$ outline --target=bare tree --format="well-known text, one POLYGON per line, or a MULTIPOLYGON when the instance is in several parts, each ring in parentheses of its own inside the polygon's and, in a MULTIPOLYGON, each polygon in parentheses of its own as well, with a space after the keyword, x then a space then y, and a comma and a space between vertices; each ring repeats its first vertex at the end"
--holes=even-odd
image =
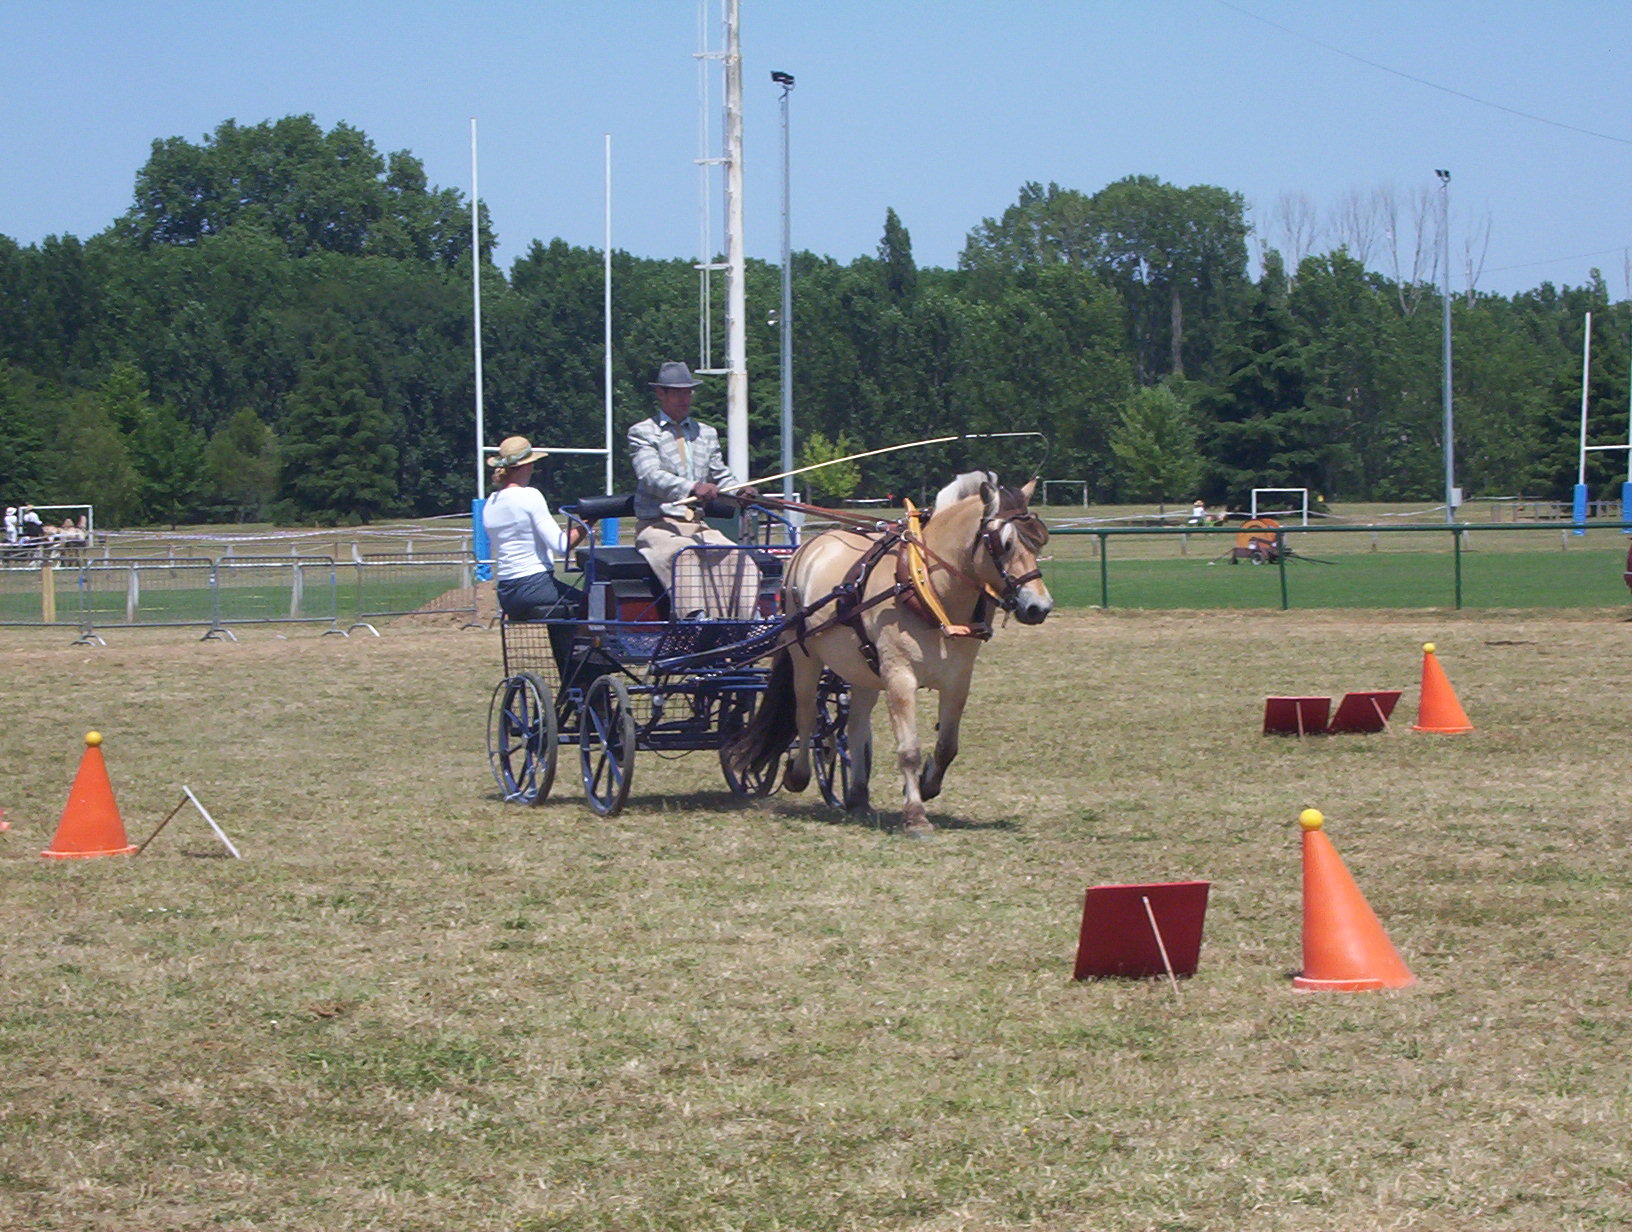
POLYGON ((1382 224, 1385 249, 1402 314, 1408 317, 1414 314, 1437 266, 1437 246, 1432 241, 1437 238, 1438 212, 1428 187, 1420 186, 1403 195, 1395 185, 1385 185, 1377 190, 1378 208, 1382 224))
POLYGON ((1379 242, 1383 214, 1382 191, 1375 188, 1368 190, 1352 187, 1344 193, 1330 213, 1329 228, 1339 243, 1363 266, 1369 266, 1379 242))
POLYGON ((1465 230, 1463 242, 1464 258, 1465 298, 1467 303, 1473 304, 1478 279, 1482 274, 1487 255, 1492 226, 1491 216, 1488 211, 1465 230))
POLYGON ((1322 231, 1317 208, 1307 193, 1300 191, 1286 191, 1279 195, 1272 216, 1273 236, 1285 260, 1289 273, 1294 277, 1304 257, 1311 255, 1320 239, 1322 231))

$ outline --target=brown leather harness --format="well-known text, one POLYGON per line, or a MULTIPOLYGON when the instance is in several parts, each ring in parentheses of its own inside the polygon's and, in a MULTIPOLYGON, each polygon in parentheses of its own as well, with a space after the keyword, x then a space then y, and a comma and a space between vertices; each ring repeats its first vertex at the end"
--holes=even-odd
POLYGON ((970 575, 931 549, 923 542, 920 512, 908 501, 906 520, 876 532, 867 550, 850 567, 841 583, 827 596, 789 617, 802 650, 808 638, 837 625, 846 625, 857 635, 862 655, 875 674, 881 669, 878 651, 861 618, 864 611, 894 599, 916 618, 939 628, 945 637, 973 637, 986 641, 992 636, 991 607, 994 603, 1007 613, 1016 610, 1020 589, 1042 576, 1038 568, 1017 577, 1010 574, 1004 562, 1003 525, 1012 525, 1022 541, 1035 550, 1049 537, 1045 523, 1021 503, 984 521, 976 543, 983 543, 1003 585, 1001 589, 970 575), (930 560, 980 590, 969 623, 952 622, 928 578, 930 560), (867 599, 862 599, 873 571, 893 550, 896 558, 896 583, 867 599), (836 606, 832 615, 812 628, 806 619, 831 601, 836 606))

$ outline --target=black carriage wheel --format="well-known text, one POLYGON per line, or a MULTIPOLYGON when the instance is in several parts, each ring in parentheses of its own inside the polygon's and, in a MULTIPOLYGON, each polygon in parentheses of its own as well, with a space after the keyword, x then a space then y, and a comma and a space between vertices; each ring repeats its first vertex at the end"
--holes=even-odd
POLYGON ((817 724, 812 753, 813 767, 819 790, 825 802, 834 807, 844 808, 850 788, 852 767, 847 728, 848 723, 849 687, 825 671, 819 687, 817 724))
POLYGON ((499 682, 490 704, 487 739, 490 767, 506 801, 534 805, 544 802, 551 789, 557 768, 558 732, 554 701, 547 683, 535 673, 524 672, 499 682))
POLYGON ((603 816, 615 815, 623 807, 630 787, 637 741, 636 725, 627 688, 621 679, 606 674, 596 679, 587 692, 579 717, 579 748, 582 777, 588 803, 595 812, 603 816))
POLYGON ((782 761, 780 757, 763 771, 750 770, 744 775, 738 775, 726 760, 725 744, 747 723, 753 712, 755 693, 744 693, 727 696, 721 703, 718 726, 721 743, 720 752, 721 768, 728 787, 733 794, 740 797, 762 797, 770 794, 776 789, 782 769, 782 761))

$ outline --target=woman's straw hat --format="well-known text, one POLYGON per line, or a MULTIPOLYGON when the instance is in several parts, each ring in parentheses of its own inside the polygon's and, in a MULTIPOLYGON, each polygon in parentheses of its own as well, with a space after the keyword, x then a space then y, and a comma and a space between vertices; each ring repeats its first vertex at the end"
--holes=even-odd
POLYGON ((488 459, 488 466, 496 468, 505 468, 516 467, 533 462, 548 455, 546 451, 534 448, 528 439, 522 436, 511 436, 500 443, 497 455, 488 459))

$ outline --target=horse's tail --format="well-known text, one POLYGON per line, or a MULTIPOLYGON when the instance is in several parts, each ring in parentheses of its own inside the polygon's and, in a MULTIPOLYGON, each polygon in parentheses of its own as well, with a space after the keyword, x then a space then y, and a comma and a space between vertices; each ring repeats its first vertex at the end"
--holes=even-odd
POLYGON ((749 722, 726 742, 722 750, 724 761, 738 777, 762 777, 771 773, 797 734, 796 696, 790 652, 785 646, 774 654, 767 684, 759 704, 749 722))

